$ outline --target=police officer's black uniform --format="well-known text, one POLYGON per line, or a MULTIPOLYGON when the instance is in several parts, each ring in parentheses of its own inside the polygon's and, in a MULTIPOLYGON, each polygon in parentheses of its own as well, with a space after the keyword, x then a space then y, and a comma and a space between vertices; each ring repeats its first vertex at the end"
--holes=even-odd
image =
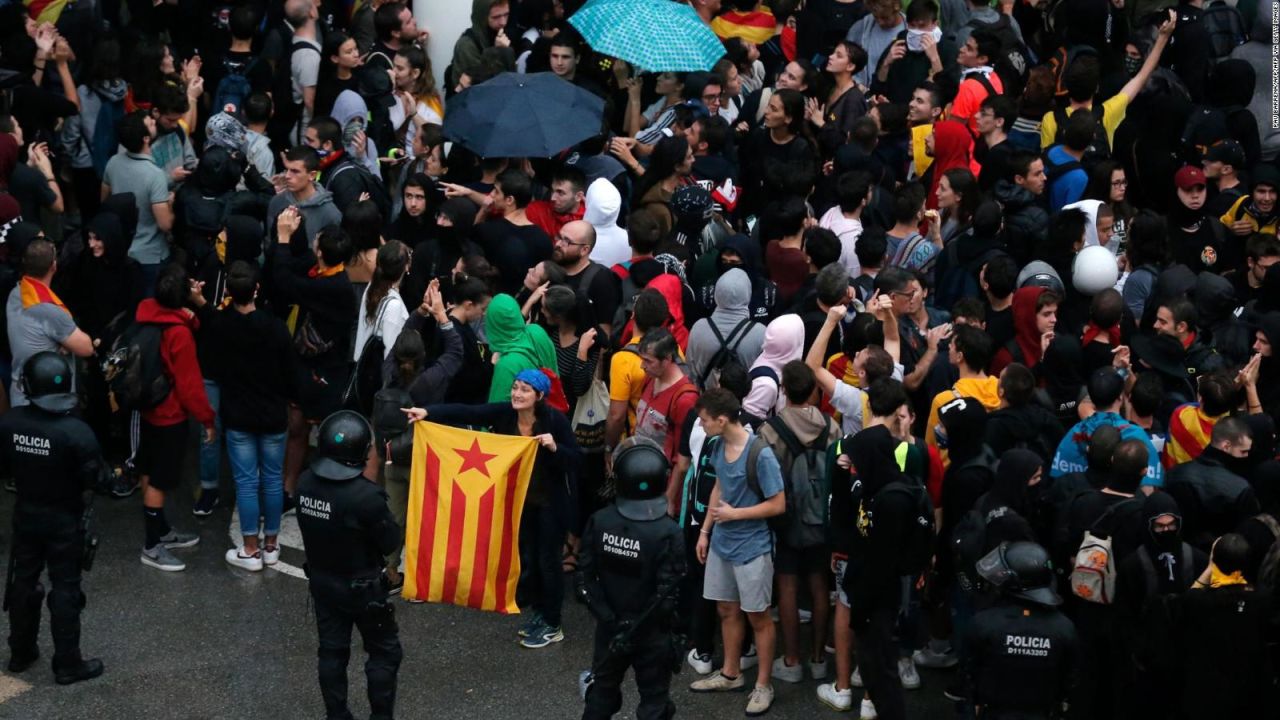
POLYGON ((80 586, 87 528, 81 523, 103 466, 99 444, 88 424, 70 415, 78 400, 71 390, 71 368, 66 359, 51 351, 33 355, 25 364, 21 381, 31 404, 13 409, 0 417, 0 472, 12 473, 18 493, 14 514, 14 538, 5 603, 10 616, 10 672, 22 672, 37 661, 41 603, 46 593, 38 579, 47 564, 50 581, 49 605, 55 652, 52 663, 57 683, 68 684, 102 675, 103 665, 99 659, 83 660, 80 650, 80 614, 86 600, 80 586))
POLYGON ((306 568, 315 610, 320 644, 318 666, 319 680, 328 720, 351 720, 347 699, 347 673, 353 625, 359 629, 369 659, 365 666, 372 720, 390 720, 393 716, 398 669, 403 655, 391 603, 388 597, 389 583, 383 573, 383 557, 399 543, 398 529, 389 509, 384 490, 361 475, 373 439, 368 421, 354 412, 341 411, 328 417, 320 426, 316 460, 299 481, 297 515, 307 554, 306 568))
POLYGON ((670 675, 683 657, 683 643, 675 640, 672 632, 679 585, 686 571, 682 533, 677 523, 667 516, 665 492, 671 467, 657 445, 632 443, 621 445, 613 461, 619 497, 615 505, 600 510, 587 521, 580 546, 577 591, 597 621, 594 650, 593 681, 586 694, 583 720, 610 718, 622 707, 621 684, 628 666, 634 668, 640 699, 636 714, 637 720, 653 720, 672 717, 676 710, 669 697, 670 675))
POLYGON ((970 696, 984 719, 1011 720, 1044 720, 1060 716, 1078 666, 1079 650, 1076 632, 1071 621, 1056 609, 1062 600, 1053 589, 1054 575, 1048 553, 1036 543, 1021 541, 1001 544, 978 563, 978 573, 1001 592, 1001 597, 994 606, 976 614, 966 634, 965 644, 967 657, 964 669, 970 696))

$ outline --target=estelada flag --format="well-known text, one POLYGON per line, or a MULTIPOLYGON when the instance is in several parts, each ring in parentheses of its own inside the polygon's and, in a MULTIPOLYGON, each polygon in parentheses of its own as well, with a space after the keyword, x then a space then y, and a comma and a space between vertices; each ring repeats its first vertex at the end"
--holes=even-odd
POLYGON ((518 541, 521 513, 537 449, 536 439, 465 430, 428 422, 414 423, 414 443, 406 526, 403 597, 511 614, 520 612, 514 598, 520 571, 518 541))

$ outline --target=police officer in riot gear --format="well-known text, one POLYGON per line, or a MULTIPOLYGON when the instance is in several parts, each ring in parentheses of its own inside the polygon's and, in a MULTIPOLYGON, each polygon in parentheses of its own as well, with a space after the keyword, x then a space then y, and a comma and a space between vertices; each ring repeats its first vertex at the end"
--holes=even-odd
POLYGON ((38 579, 47 564, 51 586, 49 592, 50 623, 55 649, 52 665, 57 683, 65 685, 100 676, 105 668, 99 659, 83 659, 80 647, 80 614, 86 600, 81 590, 81 572, 97 543, 87 528, 87 511, 104 467, 99 445, 89 425, 70 414, 78 402, 71 388, 72 369, 65 357, 46 350, 27 359, 19 383, 32 404, 12 409, 0 417, 0 471, 14 477, 17 493, 13 524, 14 542, 10 557, 5 602, 10 618, 10 672, 22 672, 38 661, 38 633, 45 590, 38 579))
POLYGON ((1074 625, 1057 608, 1063 601, 1053 589, 1054 573, 1048 552, 1035 542, 1018 541, 1003 543, 977 563, 978 574, 1001 595, 995 605, 976 614, 965 636, 966 660, 964 669, 970 697, 984 719, 1037 720, 1059 717, 1072 685, 1079 661, 1079 645, 1074 625))
POLYGON ((351 720, 347 699, 347 673, 353 624, 360 631, 369 659, 365 666, 372 720, 390 720, 393 716, 398 668, 403 657, 382 558, 399 544, 398 529, 388 507, 385 491, 362 475, 373 440, 371 427, 363 417, 353 411, 340 411, 327 417, 320 426, 316 458, 299 480, 297 518, 307 552, 306 569, 314 605, 320 643, 318 665, 319 680, 328 720, 351 720))
POLYGON ((677 523, 667 515, 666 492, 671 466, 659 447, 651 442, 633 438, 621 443, 614 453, 613 464, 618 497, 615 504, 598 511, 587 522, 580 545, 576 590, 597 621, 592 676, 585 698, 584 720, 611 718, 622 706, 620 685, 628 667, 634 668, 640 699, 636 714, 638 720, 670 719, 676 711, 668 693, 672 674, 683 658, 683 643, 673 636, 679 585, 686 571, 682 533, 677 523))

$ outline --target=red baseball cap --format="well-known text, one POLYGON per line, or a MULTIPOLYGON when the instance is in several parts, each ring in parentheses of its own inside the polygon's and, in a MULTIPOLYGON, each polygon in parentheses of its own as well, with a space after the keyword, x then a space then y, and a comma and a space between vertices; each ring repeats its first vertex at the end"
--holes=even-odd
POLYGON ((1191 189, 1196 186, 1207 186, 1206 178, 1202 169, 1198 167, 1190 165, 1185 165, 1176 172, 1174 179, 1175 185, 1180 189, 1186 191, 1191 189))

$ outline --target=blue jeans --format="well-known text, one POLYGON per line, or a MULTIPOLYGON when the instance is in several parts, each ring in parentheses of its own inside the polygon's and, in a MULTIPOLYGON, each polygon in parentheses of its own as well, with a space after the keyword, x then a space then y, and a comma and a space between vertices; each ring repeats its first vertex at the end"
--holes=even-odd
POLYGON ((242 536, 256 536, 259 530, 258 517, 264 517, 263 533, 270 537, 279 533, 283 504, 283 490, 282 471, 287 433, 269 434, 264 435, 231 430, 226 433, 227 448, 236 487, 236 497, 242 536))
POLYGON ((215 414, 215 427, 217 435, 212 443, 207 443, 202 437, 199 458, 199 477, 201 489, 217 490, 219 485, 219 477, 222 443, 222 425, 220 415, 220 388, 216 382, 205 379, 204 384, 206 394, 215 414))

